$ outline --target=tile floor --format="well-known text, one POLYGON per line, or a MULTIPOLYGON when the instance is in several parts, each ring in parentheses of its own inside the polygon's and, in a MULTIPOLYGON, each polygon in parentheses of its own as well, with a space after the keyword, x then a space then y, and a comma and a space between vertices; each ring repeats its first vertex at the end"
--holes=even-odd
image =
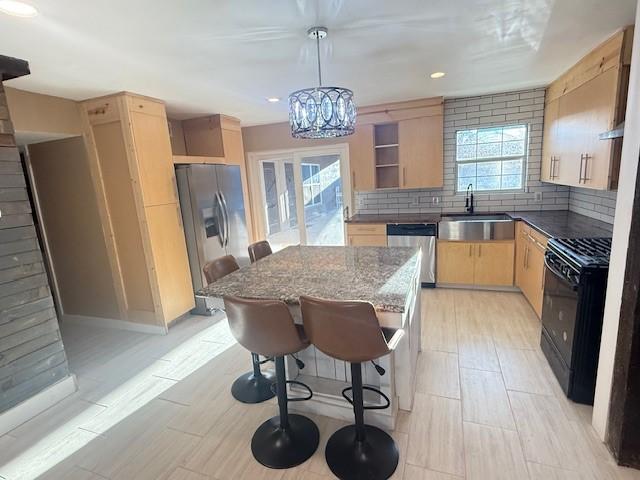
MULTIPOLYGON (((194 317, 178 324, 164 337, 63 324, 63 334, 72 370, 78 375, 80 391, 0 439, 0 479, 123 480, 243 480, 320 480, 333 478, 324 461, 323 445, 307 463, 288 471, 266 470, 252 459, 248 445, 253 432, 263 420, 276 413, 275 402, 250 407, 232 400, 229 390, 233 378, 250 367, 250 356, 232 340, 222 315, 214 318, 194 317)), ((401 452, 401 463, 392 479, 417 480, 569 480, 640 480, 640 472, 617 467, 590 427, 591 408, 570 403, 561 392, 538 347, 539 322, 521 294, 438 289, 423 291, 423 351, 420 360, 415 409, 401 415, 394 435, 401 452)), ((324 441, 343 423, 329 418, 315 417, 324 441)))

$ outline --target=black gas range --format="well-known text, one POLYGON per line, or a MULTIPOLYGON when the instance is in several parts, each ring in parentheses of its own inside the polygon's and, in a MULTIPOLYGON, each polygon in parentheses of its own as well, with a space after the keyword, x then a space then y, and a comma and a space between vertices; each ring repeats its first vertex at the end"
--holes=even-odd
POLYGON ((611 238, 582 238, 578 239, 549 239, 545 256, 545 279, 542 324, 541 347, 562 388, 569 398, 579 403, 592 404, 595 390, 595 384, 599 353, 611 243, 611 238))

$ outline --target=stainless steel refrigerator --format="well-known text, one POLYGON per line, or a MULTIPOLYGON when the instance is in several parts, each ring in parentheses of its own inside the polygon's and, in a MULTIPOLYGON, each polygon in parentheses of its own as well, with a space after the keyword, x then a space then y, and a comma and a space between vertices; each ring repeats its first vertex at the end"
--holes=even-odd
MULTIPOLYGON (((248 252, 248 234, 246 222, 240 167, 231 165, 190 164, 177 166, 176 170, 179 195, 194 291, 201 289, 206 283, 202 268, 209 261, 228 254, 233 255, 241 266, 249 263, 248 252)), ((212 308, 204 300, 196 298, 196 308, 193 313, 210 314, 212 308)))

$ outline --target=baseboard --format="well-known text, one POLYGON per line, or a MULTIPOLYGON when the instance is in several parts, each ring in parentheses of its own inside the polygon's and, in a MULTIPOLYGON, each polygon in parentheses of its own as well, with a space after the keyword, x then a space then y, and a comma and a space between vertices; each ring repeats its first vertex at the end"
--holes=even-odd
POLYGON ((98 327, 108 328, 132 331, 143 333, 161 335, 165 335, 169 332, 166 326, 162 326, 139 323, 107 318, 68 314, 63 314, 61 320, 64 322, 87 325, 98 327))
POLYGON ((437 283, 436 288, 441 288, 458 289, 467 290, 488 291, 511 292, 521 292, 520 288, 513 286, 489 286, 475 285, 457 284, 441 283, 437 283))
POLYGON ((75 375, 71 375, 46 388, 46 389, 15 406, 0 415, 0 436, 7 433, 51 407, 78 390, 75 375))

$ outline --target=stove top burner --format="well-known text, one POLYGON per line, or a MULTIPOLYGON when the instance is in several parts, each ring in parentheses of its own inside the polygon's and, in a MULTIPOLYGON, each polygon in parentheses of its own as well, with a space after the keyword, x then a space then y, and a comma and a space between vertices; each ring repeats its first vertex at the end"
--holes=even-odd
POLYGON ((563 255, 583 268, 590 267, 608 267, 611 248, 611 238, 588 238, 566 239, 553 239, 549 240, 549 247, 553 250, 563 255))

